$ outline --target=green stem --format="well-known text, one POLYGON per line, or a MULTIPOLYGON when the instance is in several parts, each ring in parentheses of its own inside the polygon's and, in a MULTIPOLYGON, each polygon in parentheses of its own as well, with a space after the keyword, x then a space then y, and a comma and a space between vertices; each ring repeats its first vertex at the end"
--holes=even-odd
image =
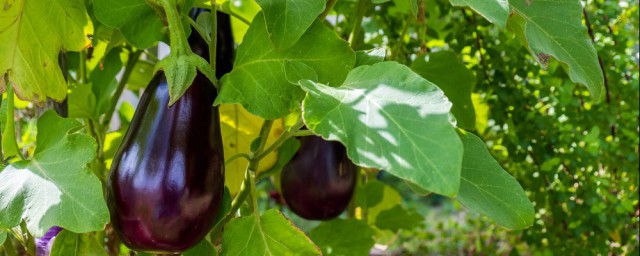
POLYGON ((358 0, 353 22, 352 25, 352 29, 348 41, 353 50, 354 49, 357 48, 356 42, 356 38, 360 32, 361 30, 362 21, 365 13, 368 6, 368 1, 370 0, 358 0))
POLYGON ((230 9, 225 9, 221 7, 223 6, 216 5, 216 9, 233 17, 237 19, 245 24, 249 26, 251 23, 252 22, 248 20, 238 14, 234 12, 230 9))
POLYGON ((227 160, 225 161, 225 165, 227 165, 235 160, 239 158, 244 158, 248 160, 251 160, 251 156, 245 153, 238 153, 227 160))
POLYGON ((83 50, 79 52, 79 62, 78 73, 78 77, 77 79, 78 83, 82 84, 86 83, 87 74, 86 73, 86 52, 83 50))
MULTIPOLYGON (((196 23, 191 17, 188 17, 187 20, 192 27, 196 29, 196 31, 205 41, 209 46, 210 44, 210 40, 201 26, 196 23)), ((192 33, 194 33, 193 30, 192 33)))
POLYGON ((299 131, 295 132, 294 136, 297 137, 311 136, 316 135, 316 134, 309 130, 297 130, 299 131))
POLYGON ((186 41, 186 34, 182 25, 180 17, 175 5, 169 0, 159 0, 159 2, 166 14, 167 20, 169 26, 170 40, 170 45, 172 52, 174 52, 179 56, 187 56, 191 51, 187 42, 186 41))
POLYGON ((356 172, 356 185, 350 202, 348 206, 348 214, 349 218, 351 218, 355 219, 356 208, 357 208, 356 200, 359 195, 358 194, 358 188, 363 185, 362 179, 363 177, 361 168, 358 168, 356 172))
MULTIPOLYGON (((255 187, 255 176, 259 163, 260 159, 256 159, 255 157, 251 157, 245 173, 245 178, 238 193, 232 202, 230 211, 215 225, 210 233, 210 239, 212 242, 216 242, 222 231, 223 226, 233 218, 242 204, 246 199, 248 195, 252 194, 252 198, 256 198, 255 187)), ((261 128, 259 135, 261 139, 258 148, 251 154, 257 155, 261 153, 265 145, 273 123, 273 120, 265 120, 261 128)))
POLYGON ((217 12, 215 4, 216 0, 211 0, 212 7, 211 14, 211 27, 209 43, 209 55, 210 65, 212 69, 215 73, 217 62, 216 64, 217 44, 217 12))
POLYGON ((391 51, 390 55, 389 60, 396 60, 398 54, 401 49, 401 48, 404 43, 404 38, 413 19, 409 18, 411 19, 406 20, 401 33, 399 37, 398 36, 398 41, 394 46, 391 51))
POLYGON ((337 1, 338 0, 328 0, 326 6, 325 10, 319 15, 319 19, 322 21, 324 21, 327 15, 328 15, 335 5, 337 1))
POLYGON ((148 49, 146 49, 143 51, 146 56, 154 62, 156 63, 160 61, 158 57, 148 49))
POLYGON ((282 134, 274 143, 265 150, 260 153, 255 155, 253 158, 259 160, 263 158, 273 151, 279 147, 287 140, 295 135, 304 124, 302 118, 299 118, 295 125, 287 132, 282 134))
POLYGON ((125 68, 124 74, 118 84, 110 105, 105 114, 102 124, 102 126, 107 127, 110 123, 118 101, 134 68, 136 63, 143 51, 137 50, 129 54, 129 59, 125 68))
POLYGON ((231 208, 227 214, 219 221, 215 225, 210 233, 210 239, 213 244, 220 236, 222 232, 223 226, 228 222, 234 217, 235 217, 236 213, 251 191, 250 186, 251 181, 249 175, 250 172, 245 171, 245 178, 241 186, 240 190, 232 202, 231 208))

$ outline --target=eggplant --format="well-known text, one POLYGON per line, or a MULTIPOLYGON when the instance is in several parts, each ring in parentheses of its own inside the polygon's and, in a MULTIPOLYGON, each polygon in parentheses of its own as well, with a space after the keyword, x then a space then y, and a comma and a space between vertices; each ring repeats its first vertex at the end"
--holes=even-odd
POLYGON ((324 141, 321 137, 313 136, 307 136, 300 139, 301 145, 297 153, 283 168, 281 175, 281 190, 284 200, 293 213, 303 218, 311 220, 327 220, 339 216, 347 207, 352 197, 356 182, 357 167, 347 157, 345 147, 337 141, 324 141))
MULTIPOLYGON (((224 160, 218 108, 212 106, 217 93, 210 81, 202 74, 198 72, 197 76, 185 94, 173 106, 168 107, 169 98, 168 85, 163 73, 156 74, 142 95, 129 128, 113 160, 108 180, 107 201, 111 216, 111 223, 121 241, 128 247, 135 250, 156 253, 176 253, 184 251, 198 243, 211 229, 220 210, 224 189, 224 160)), ((208 58, 208 47, 205 41, 194 31, 189 38, 190 47, 202 57, 208 58)), ((229 17, 218 14, 220 30, 227 37, 231 36, 229 17)), ((233 39, 230 45, 219 44, 225 52, 218 52, 217 56, 229 58, 232 54, 225 51, 233 51, 233 39)), ((224 59, 219 66, 223 68, 230 67, 227 62, 232 60, 224 59)))

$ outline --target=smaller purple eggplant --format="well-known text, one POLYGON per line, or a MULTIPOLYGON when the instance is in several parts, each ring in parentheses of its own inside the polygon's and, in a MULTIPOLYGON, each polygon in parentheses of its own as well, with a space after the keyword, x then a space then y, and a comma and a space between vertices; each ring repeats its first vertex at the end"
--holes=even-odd
POLYGON ((341 143, 333 141, 326 141, 316 136, 301 137, 301 147, 291 161, 284 166, 281 175, 281 191, 287 205, 295 214, 306 219, 315 220, 326 220, 334 218, 341 214, 346 208, 350 201, 356 184, 356 174, 357 168, 347 157, 345 148, 341 143))

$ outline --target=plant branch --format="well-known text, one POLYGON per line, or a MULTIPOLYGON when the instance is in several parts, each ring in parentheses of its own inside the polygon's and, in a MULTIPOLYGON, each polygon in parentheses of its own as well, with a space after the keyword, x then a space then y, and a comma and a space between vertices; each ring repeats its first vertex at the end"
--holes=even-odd
POLYGON ((238 14, 234 12, 229 8, 226 9, 224 8, 220 5, 216 5, 216 9, 233 17, 237 19, 242 22, 248 26, 252 23, 248 20, 238 14))
MULTIPOLYGON (((212 7, 211 14, 211 29, 209 38, 208 42, 209 46, 209 61, 211 69, 215 72, 216 72, 216 68, 217 62, 216 64, 217 56, 217 12, 215 4, 215 0, 211 0, 212 7)), ((215 87, 219 90, 220 89, 220 85, 219 85, 215 87)))
POLYGON ((136 63, 143 51, 137 50, 129 54, 129 59, 125 68, 124 74, 118 84, 110 105, 105 114, 102 124, 102 126, 108 127, 109 124, 115 111, 116 106, 118 101, 134 68, 136 63))
POLYGON ((352 29, 348 41, 353 50, 354 49, 357 48, 356 39, 356 38, 359 34, 361 30, 362 21, 365 13, 368 6, 368 1, 370 0, 358 0, 357 5, 354 16, 353 15, 352 29))
POLYGON ((316 134, 309 130, 299 130, 295 132, 294 136, 297 137, 311 136, 316 135, 316 134))
POLYGON ((225 161, 225 165, 227 165, 235 160, 239 158, 244 158, 248 160, 251 160, 251 156, 249 154, 243 153, 238 153, 227 160, 225 161))
MULTIPOLYGON (((207 36, 205 32, 201 26, 196 23, 191 17, 187 17, 187 20, 192 27, 196 29, 196 31, 203 39, 208 45, 210 45, 210 41, 209 36, 207 36)), ((192 32, 193 34, 193 31, 192 32)))
MULTIPOLYGON (((250 157, 248 165, 245 171, 245 177, 240 189, 240 190, 232 202, 231 209, 212 229, 210 233, 210 239, 212 242, 216 241, 222 232, 223 226, 233 218, 238 210, 249 194, 254 193, 252 197, 256 198, 255 191, 255 175, 260 159, 256 159, 255 157, 250 157)), ((265 120, 259 133, 260 143, 257 149, 251 155, 258 155, 263 149, 265 145, 273 123, 273 120, 265 120)))
POLYGON ((326 6, 325 10, 320 14, 318 18, 322 21, 324 21, 326 17, 331 11, 335 5, 337 1, 338 0, 328 0, 326 6))
POLYGON ((271 152, 279 147, 287 140, 295 135, 301 129, 304 124, 302 118, 299 118, 298 120, 290 130, 284 133, 271 145, 265 150, 258 154, 253 157, 255 159, 259 160, 265 157, 271 152))
POLYGON ((245 171, 245 177, 240 189, 240 190, 232 202, 231 208, 227 214, 219 221, 215 225, 210 233, 210 239, 212 242, 216 241, 222 232, 223 226, 231 220, 236 214, 236 213, 251 191, 250 187, 250 182, 251 182, 248 171, 245 171))

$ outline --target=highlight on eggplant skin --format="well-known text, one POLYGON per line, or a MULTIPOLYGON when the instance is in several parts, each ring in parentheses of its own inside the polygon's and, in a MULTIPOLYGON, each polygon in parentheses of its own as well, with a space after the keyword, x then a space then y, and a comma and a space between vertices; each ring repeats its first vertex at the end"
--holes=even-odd
MULTIPOLYGON (((211 229, 220 210, 224 188, 224 159, 218 108, 212 106, 217 93, 210 81, 199 72, 186 93, 172 106, 168 107, 169 98, 168 85, 163 73, 156 74, 146 89, 141 98, 129 128, 113 160, 107 186, 107 202, 111 216, 111 223, 120 240, 128 247, 134 250, 156 253, 179 253, 197 244, 211 229)), ((194 30, 189 38, 189 43, 194 52, 208 59, 208 48, 205 41, 194 30)), ((226 34, 222 37, 231 38, 231 31, 229 17, 218 14, 218 34, 226 34)), ((233 38, 218 46, 217 56, 233 58, 233 38), (221 49, 232 52, 220 52, 221 49)), ((220 61, 218 73, 220 77, 232 67, 232 60, 220 61)))
POLYGON ((284 166, 281 175, 281 189, 282 195, 287 205, 296 215, 309 220, 325 220, 332 219, 340 215, 347 207, 352 197, 356 182, 357 167, 348 159, 345 148, 341 143, 333 141, 326 141, 317 136, 300 137, 301 145, 298 151, 291 161, 284 166))

